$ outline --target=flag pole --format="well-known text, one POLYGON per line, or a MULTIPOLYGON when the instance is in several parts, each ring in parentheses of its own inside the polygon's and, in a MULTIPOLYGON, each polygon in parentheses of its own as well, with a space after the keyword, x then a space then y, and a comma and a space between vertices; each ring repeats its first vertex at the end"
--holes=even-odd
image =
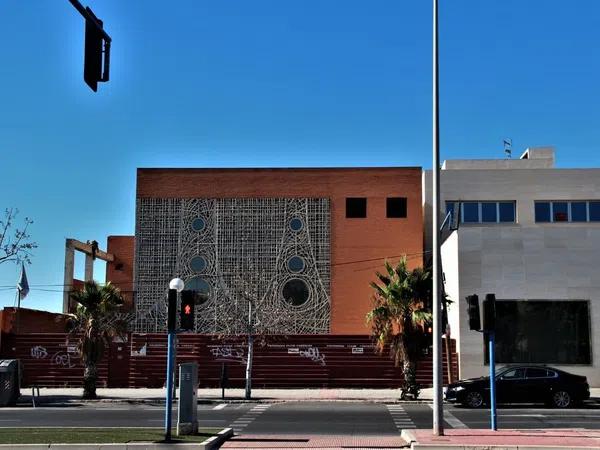
POLYGON ((17 297, 17 301, 16 320, 16 334, 19 334, 20 328, 20 310, 21 296, 21 292, 19 288, 17 287, 16 293, 17 297))

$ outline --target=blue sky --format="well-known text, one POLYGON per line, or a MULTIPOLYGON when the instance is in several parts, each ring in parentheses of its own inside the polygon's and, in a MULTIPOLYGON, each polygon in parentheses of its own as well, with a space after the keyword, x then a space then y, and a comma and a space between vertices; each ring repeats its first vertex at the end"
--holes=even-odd
MULTIPOLYGON (((402 165, 431 167, 431 2, 383 0, 223 1, 89 0, 89 4, 113 38, 111 78, 95 95, 82 81, 83 21, 67 0, 26 2, 0 1, 0 24, 4 37, 0 43, 0 153, 2 157, 0 207, 17 207, 36 222, 30 229, 39 246, 28 272, 32 290, 22 306, 60 311, 65 238, 96 239, 104 246, 108 234, 134 234, 135 167, 361 166, 402 165)), ((559 167, 600 167, 600 102, 598 43, 600 39, 600 3, 596 0, 561 1, 553 0, 440 0, 441 158, 503 157, 502 139, 511 137, 516 154, 528 146, 556 145, 559 167)), ((13 264, 0 265, 0 303, 13 306, 18 270, 13 264)), ((103 264, 97 263, 98 279, 103 280, 103 264)), ((76 260, 81 275, 84 260, 76 260)))

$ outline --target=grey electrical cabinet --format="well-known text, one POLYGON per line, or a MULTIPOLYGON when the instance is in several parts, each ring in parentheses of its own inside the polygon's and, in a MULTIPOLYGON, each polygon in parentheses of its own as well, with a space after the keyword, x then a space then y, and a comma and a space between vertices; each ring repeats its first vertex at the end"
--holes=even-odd
POLYGON ((198 366, 196 362, 191 363, 184 363, 180 364, 179 381, 180 393, 178 407, 178 414, 177 431, 178 435, 196 434, 198 430, 197 411, 198 366))
POLYGON ((0 361, 0 407, 11 406, 15 405, 20 395, 20 365, 19 360, 13 359, 12 360, 4 359, 0 361))

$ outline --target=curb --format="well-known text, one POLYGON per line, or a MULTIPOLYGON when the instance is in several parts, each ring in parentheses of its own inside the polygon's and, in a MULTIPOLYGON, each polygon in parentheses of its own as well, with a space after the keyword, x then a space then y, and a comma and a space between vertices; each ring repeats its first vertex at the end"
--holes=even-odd
POLYGON ((232 437, 234 433, 232 428, 225 428, 216 435, 201 442, 189 443, 154 443, 150 442, 146 443, 114 443, 92 444, 16 444, 0 444, 0 449, 49 450, 47 449, 66 450, 142 450, 146 449, 151 450, 213 450, 217 449, 227 440, 232 437))
MULTIPOLYGON (((320 398, 267 398, 244 400, 246 399, 199 399, 198 404, 210 405, 223 403, 230 404, 249 404, 299 402, 356 402, 386 404, 431 404, 433 400, 426 399, 420 400, 375 399, 356 398, 354 399, 342 398, 320 398)), ((129 399, 101 398, 93 400, 73 399, 60 399, 45 401, 41 399, 36 401, 36 407, 59 406, 74 406, 103 404, 160 405, 165 405, 165 399, 129 399)), ((16 405, 20 407, 28 407, 32 406, 32 401, 21 400, 16 405)), ((173 399, 174 406, 178 403, 178 399, 173 399)))
POLYGON ((453 444, 443 444, 439 443, 431 444, 419 444, 417 441, 415 436, 411 430, 403 429, 400 436, 405 440, 410 447, 411 450, 446 450, 450 449, 455 450, 577 450, 581 449, 592 450, 599 450, 600 447, 592 446, 577 447, 556 445, 557 446, 540 445, 530 444, 532 445, 496 444, 481 444, 475 445, 453 444))

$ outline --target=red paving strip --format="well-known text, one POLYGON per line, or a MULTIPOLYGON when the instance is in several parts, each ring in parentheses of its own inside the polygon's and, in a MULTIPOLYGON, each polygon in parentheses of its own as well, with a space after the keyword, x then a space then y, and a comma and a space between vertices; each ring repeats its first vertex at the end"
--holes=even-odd
POLYGON ((407 442, 399 436, 387 436, 383 437, 375 436, 343 436, 321 435, 245 435, 234 437, 224 443, 221 448, 268 449, 298 448, 325 449, 329 450, 342 448, 363 449, 375 448, 378 449, 392 449, 407 448, 407 442))
POLYGON ((421 429, 419 430, 408 430, 402 433, 406 437, 412 435, 417 443, 423 445, 471 445, 488 446, 493 445, 518 446, 522 445, 535 446, 552 446, 570 448, 600 448, 600 430, 578 429, 518 430, 503 430, 495 431, 479 429, 451 429, 445 430, 445 436, 433 436, 431 429, 421 429))

